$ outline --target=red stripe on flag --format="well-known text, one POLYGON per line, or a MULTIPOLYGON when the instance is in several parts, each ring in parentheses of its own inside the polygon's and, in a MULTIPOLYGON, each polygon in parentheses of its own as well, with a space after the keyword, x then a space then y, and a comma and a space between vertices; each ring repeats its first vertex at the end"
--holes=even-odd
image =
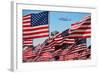
POLYGON ((87 36, 68 36, 68 38, 91 38, 91 36, 89 35, 87 36))
POLYGON ((23 33, 24 36, 29 35, 33 35, 37 34, 48 33, 50 31, 48 30, 44 30, 46 31, 41 31, 28 33, 23 33))
POLYGON ((31 25, 23 25, 23 29, 25 27, 31 27, 31 25))
POLYGON ((22 21, 30 19, 32 17, 27 17, 22 19, 24 20, 22 21))
POLYGON ((30 21, 27 21, 23 22, 23 24, 30 23, 32 23, 30 21))
POLYGON ((86 31, 88 32, 74 32, 71 34, 91 34, 91 31, 86 31))
POLYGON ((25 29, 22 30, 25 31, 32 31, 44 29, 48 29, 48 26, 44 26, 42 27, 38 27, 34 28, 34 26, 32 29, 32 27, 25 29))

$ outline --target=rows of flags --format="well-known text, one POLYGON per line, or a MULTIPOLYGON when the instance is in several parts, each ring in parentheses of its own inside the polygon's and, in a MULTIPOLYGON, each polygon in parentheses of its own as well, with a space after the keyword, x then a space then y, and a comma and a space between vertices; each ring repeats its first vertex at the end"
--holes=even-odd
POLYGON ((45 12, 42 12, 34 14, 30 14, 23 16, 23 43, 25 50, 23 52, 23 61, 25 62, 29 62, 46 61, 51 61, 58 60, 62 61, 74 59, 86 59, 90 58, 90 53, 91 55, 90 50, 91 52, 90 47, 91 46, 87 47, 86 43, 86 39, 89 38, 91 38, 91 17, 89 16, 87 16, 80 21, 75 23, 71 24, 71 28, 64 31, 55 35, 56 36, 49 37, 49 29, 48 16, 49 12, 47 11, 43 11, 45 12), (47 37, 49 38, 45 40, 42 44, 38 44, 37 46, 33 46, 34 40, 34 39, 39 38, 44 38, 42 37, 47 37))
POLYGON ((33 48, 31 47, 32 48, 27 47, 27 49, 23 51, 23 58, 24 62, 33 62, 48 61, 56 61, 54 60, 61 61, 65 61, 69 60, 82 59, 80 60, 84 59, 82 60, 90 59, 91 49, 89 47, 88 48, 86 44, 85 39, 80 39, 79 41, 67 47, 64 48, 66 49, 61 49, 64 47, 60 45, 60 47, 57 46, 52 44, 52 45, 49 46, 48 44, 47 46, 42 44, 43 45, 39 45, 35 48, 33 48))

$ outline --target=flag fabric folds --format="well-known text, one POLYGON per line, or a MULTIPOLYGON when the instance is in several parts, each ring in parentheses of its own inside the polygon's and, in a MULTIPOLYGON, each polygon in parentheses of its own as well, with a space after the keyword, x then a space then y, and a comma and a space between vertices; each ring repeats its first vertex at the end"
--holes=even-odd
POLYGON ((50 36, 49 35, 49 30, 48 17, 48 11, 43 11, 45 12, 42 12, 34 14, 30 14, 23 16, 23 41, 24 39, 23 44, 26 45, 32 45, 32 39, 46 37, 50 36))
POLYGON ((70 31, 71 34, 67 37, 72 38, 90 38, 91 36, 91 17, 89 16, 85 18, 83 18, 85 19, 79 22, 77 23, 79 24, 75 24, 73 25, 72 23, 72 27, 70 31))
POLYGON ((48 21, 48 12, 46 11, 44 12, 43 12, 35 14, 31 14, 24 16, 23 17, 23 38, 24 40, 37 38, 48 37, 49 35, 49 31, 48 26, 49 28, 48 21))

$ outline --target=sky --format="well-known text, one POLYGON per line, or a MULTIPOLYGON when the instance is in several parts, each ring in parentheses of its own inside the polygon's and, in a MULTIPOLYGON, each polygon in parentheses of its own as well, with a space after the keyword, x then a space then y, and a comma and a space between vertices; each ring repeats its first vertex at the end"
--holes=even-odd
MULTIPOLYGON (((49 11, 49 20, 48 18, 49 22, 49 34, 54 31, 58 31, 61 32, 71 27, 71 23, 72 24, 76 22, 79 22, 81 20, 86 16, 92 15, 89 13, 75 12, 67 12, 53 11, 49 11)), ((33 14, 42 12, 44 11, 36 10, 23 10, 22 16, 23 14, 23 16, 28 14, 35 13, 33 14)), ((34 41, 33 45, 35 45, 35 46, 42 43, 45 39, 48 39, 46 38, 43 38, 39 39, 34 39, 34 41)), ((90 40, 89 38, 87 42, 88 44, 89 46, 90 44, 90 40)))

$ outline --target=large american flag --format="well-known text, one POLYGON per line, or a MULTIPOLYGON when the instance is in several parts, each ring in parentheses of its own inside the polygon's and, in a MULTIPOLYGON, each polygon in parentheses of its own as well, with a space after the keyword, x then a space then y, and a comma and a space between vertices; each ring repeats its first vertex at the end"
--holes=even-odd
POLYGON ((48 11, 43 11, 45 12, 42 12, 34 14, 35 13, 31 14, 30 14, 23 16, 23 41, 25 45, 32 45, 32 43, 33 45, 32 40, 36 38, 48 37, 49 35, 49 31, 48 18, 48 11))
POLYGON ((70 32, 72 34, 67 37, 71 38, 90 38, 91 36, 91 18, 92 17, 88 16, 86 17, 81 21, 77 23, 71 25, 71 27, 70 32))

